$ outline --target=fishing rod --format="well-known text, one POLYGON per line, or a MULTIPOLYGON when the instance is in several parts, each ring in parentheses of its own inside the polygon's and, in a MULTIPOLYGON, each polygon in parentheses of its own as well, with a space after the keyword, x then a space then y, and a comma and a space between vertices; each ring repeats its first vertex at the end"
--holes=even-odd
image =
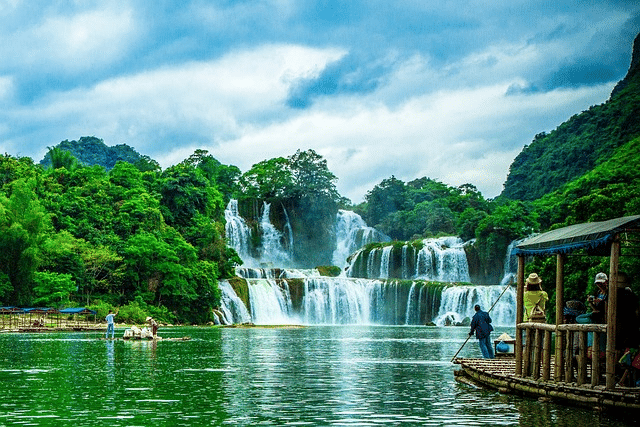
MULTIPOLYGON (((500 299, 513 283, 513 281, 511 281, 505 288, 487 312, 488 313, 492 310, 500 299)), ((466 344, 468 342, 472 335, 469 335, 467 338, 452 358, 450 363, 454 363, 453 362, 462 349, 466 344)))

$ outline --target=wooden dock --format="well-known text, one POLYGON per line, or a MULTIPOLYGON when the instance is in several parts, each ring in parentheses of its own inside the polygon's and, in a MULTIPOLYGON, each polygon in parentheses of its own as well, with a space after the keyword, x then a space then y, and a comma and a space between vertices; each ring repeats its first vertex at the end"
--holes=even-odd
MULTIPOLYGON (((499 358, 495 359, 466 359, 456 359, 454 363, 459 364, 461 369, 454 371, 455 379, 460 382, 491 388, 503 393, 520 394, 545 400, 558 401, 599 409, 617 408, 632 409, 640 409, 640 388, 616 387, 612 390, 608 390, 604 385, 578 384, 574 382, 566 382, 546 381, 540 378, 536 379, 516 376, 516 359, 499 358)), ((554 377, 554 365, 552 357, 551 364, 551 378, 554 377)))

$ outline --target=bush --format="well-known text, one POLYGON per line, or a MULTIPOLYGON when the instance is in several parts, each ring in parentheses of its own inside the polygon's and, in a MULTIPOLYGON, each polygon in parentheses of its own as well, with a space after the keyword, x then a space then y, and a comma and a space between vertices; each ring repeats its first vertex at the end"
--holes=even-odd
POLYGON ((342 271, 340 267, 336 266, 319 266, 315 268, 318 270, 318 271, 320 275, 328 277, 336 277, 340 275, 342 271))

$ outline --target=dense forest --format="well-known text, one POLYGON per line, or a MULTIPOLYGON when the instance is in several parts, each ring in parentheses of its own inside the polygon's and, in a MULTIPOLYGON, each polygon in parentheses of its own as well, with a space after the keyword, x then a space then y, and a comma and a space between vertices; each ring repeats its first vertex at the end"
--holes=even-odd
MULTIPOLYGON (((85 306, 98 310, 99 316, 118 306, 120 319, 141 322, 148 313, 165 322, 202 323, 213 321, 212 311, 221 304, 218 280, 231 277, 242 260, 226 243, 224 209, 231 197, 238 200, 241 213, 256 228, 263 201, 273 205, 272 222, 282 229, 286 216, 297 237, 293 251, 307 268, 328 264, 327 251, 334 242, 333 226, 338 208, 353 209, 369 223, 398 242, 443 235, 457 235, 474 243, 467 248, 470 259, 486 270, 487 276, 501 271, 506 247, 513 240, 561 226, 640 213, 640 76, 635 55, 629 73, 607 102, 576 115, 550 133, 539 133, 513 162, 501 196, 487 201, 473 184, 452 187, 425 176, 405 183, 392 175, 367 192, 364 203, 354 206, 339 194, 335 185, 337 178, 328 168, 325 160, 313 150, 300 150, 288 157, 263 160, 244 173, 232 165, 224 165, 201 149, 180 163, 162 170, 157 162, 127 146, 107 147, 102 140, 91 136, 53 146, 39 165, 28 157, 0 156, 0 305, 37 306, 85 306)), ((579 298, 591 290, 592 276, 599 270, 608 271, 606 259, 594 260, 576 256, 566 265, 568 298, 579 298)), ((529 267, 550 278, 554 275, 553 259, 539 260, 529 267)), ((637 258, 626 258, 621 266, 634 280, 640 272, 637 258)), ((639 292, 637 280, 632 285, 639 292)))

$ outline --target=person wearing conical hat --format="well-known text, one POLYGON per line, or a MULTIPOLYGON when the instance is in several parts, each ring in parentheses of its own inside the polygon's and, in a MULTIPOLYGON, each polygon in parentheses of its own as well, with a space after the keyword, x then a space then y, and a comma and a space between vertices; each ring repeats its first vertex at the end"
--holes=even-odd
POLYGON ((158 324, 155 319, 154 319, 150 316, 149 315, 146 319, 146 323, 147 321, 150 325, 152 329, 152 334, 154 339, 158 338, 157 337, 157 334, 158 324))
POLYGON ((536 304, 544 311, 546 306, 546 303, 549 299, 547 292, 542 290, 541 283, 542 281, 536 273, 531 273, 526 280, 526 285, 524 295, 524 305, 525 309, 523 321, 526 322, 528 321, 532 311, 536 304))

